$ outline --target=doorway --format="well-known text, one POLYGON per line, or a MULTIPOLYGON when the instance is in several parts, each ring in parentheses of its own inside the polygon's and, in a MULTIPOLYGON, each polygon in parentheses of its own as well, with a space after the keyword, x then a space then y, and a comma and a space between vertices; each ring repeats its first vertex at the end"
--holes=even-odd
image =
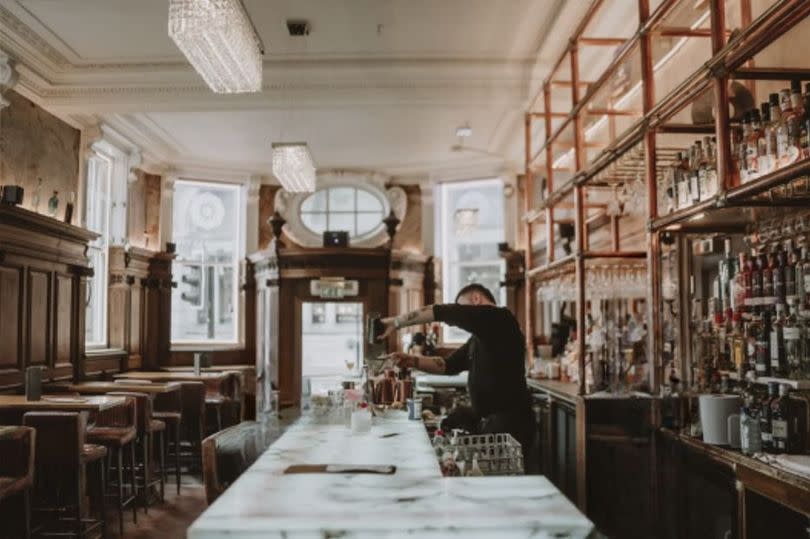
POLYGON ((363 353, 363 302, 304 302, 301 309, 302 347, 302 394, 325 394, 331 389, 338 389, 344 379, 358 377, 362 369, 363 353))

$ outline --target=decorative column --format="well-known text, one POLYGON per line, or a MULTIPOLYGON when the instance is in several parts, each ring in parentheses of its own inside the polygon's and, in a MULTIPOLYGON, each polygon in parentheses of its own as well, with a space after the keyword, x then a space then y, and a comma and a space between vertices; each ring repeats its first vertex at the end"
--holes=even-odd
POLYGON ((271 412, 273 386, 278 386, 279 345, 279 273, 277 251, 277 239, 272 239, 265 250, 251 254, 248 258, 252 266, 254 279, 256 308, 256 345, 255 349, 256 373, 256 418, 271 412))
POLYGON ((163 250, 168 242, 172 242, 172 221, 173 203, 174 187, 177 177, 169 172, 162 179, 160 209, 159 236, 160 237, 158 249, 163 250))
POLYGON ((86 200, 87 164, 89 159, 96 155, 93 145, 102 139, 103 134, 99 125, 95 124, 83 128, 80 133, 80 144, 79 173, 74 221, 78 226, 83 227, 86 225, 86 210, 85 212, 86 200))

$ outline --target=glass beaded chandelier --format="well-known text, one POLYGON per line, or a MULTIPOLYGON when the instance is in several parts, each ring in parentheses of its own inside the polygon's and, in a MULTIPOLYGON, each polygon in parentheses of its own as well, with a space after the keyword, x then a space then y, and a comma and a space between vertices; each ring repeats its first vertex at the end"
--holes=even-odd
POLYGON ((168 31, 171 38, 211 89, 217 93, 236 93, 259 92, 262 87, 262 64, 263 46, 241 0, 169 0, 169 12, 168 31))
POLYGON ((314 192, 316 183, 316 169, 307 143, 272 143, 272 172, 286 191, 295 193, 308 192, 314 192))

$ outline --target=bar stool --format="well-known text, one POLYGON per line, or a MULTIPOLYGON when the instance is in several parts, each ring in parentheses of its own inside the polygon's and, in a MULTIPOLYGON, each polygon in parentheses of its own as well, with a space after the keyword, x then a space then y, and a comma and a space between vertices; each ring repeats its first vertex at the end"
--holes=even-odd
POLYGON ((40 535, 68 535, 83 538, 100 529, 102 537, 106 536, 104 500, 105 471, 103 461, 107 453, 105 447, 85 443, 87 417, 85 413, 65 412, 28 412, 23 417, 24 425, 36 429, 37 440, 35 458, 37 463, 34 483, 35 505, 40 511, 61 514, 75 511, 73 517, 58 519, 71 523, 76 528, 71 532, 40 532, 40 535), (83 504, 86 496, 87 469, 90 464, 97 464, 100 482, 98 510, 99 519, 84 518, 83 504))
POLYGON ((126 507, 131 506, 133 511, 133 522, 137 523, 135 467, 135 440, 137 433, 137 411, 135 399, 127 398, 123 405, 99 412, 94 416, 95 424, 87 430, 87 440, 92 443, 103 446, 108 450, 109 456, 107 464, 107 468, 111 470, 113 457, 117 460, 116 466, 117 480, 115 485, 117 489, 117 508, 119 524, 119 534, 123 535, 123 512, 126 507), (130 455, 128 464, 130 479, 129 497, 124 498, 124 454, 130 455))
POLYGON ((153 403, 153 418, 164 422, 166 426, 166 446, 165 459, 174 456, 174 470, 177 494, 180 495, 181 483, 181 464, 180 460, 181 448, 181 433, 182 409, 181 390, 180 389, 167 393, 162 393, 156 394, 153 403), (169 449, 170 444, 168 440, 172 440, 173 452, 169 449))
POLYGON ((188 460, 190 470, 201 471, 201 447, 204 436, 205 404, 205 386, 203 382, 181 382, 182 421, 181 426, 181 444, 188 444, 189 449, 188 460))
POLYGON ((11 427, 0 426, 0 503, 21 493, 24 509, 24 535, 26 539, 31 538, 31 490, 33 486, 34 473, 36 432, 33 428, 17 426, 11 427))
POLYGON ((148 394, 133 392, 112 392, 107 395, 128 397, 135 400, 137 409, 137 441, 141 447, 142 453, 139 465, 142 470, 140 490, 141 490, 143 506, 146 513, 148 513, 149 499, 149 491, 153 485, 159 485, 161 500, 165 497, 165 468, 164 453, 166 424, 152 417, 152 399, 148 394), (152 480, 153 462, 152 447, 157 435, 161 472, 157 480, 152 480))

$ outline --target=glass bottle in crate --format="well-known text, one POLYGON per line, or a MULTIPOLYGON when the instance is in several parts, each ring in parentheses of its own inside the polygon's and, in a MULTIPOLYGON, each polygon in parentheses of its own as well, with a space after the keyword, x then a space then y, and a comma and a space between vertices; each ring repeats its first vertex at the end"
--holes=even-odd
POLYGON ((752 335, 754 342, 755 352, 754 357, 756 376, 768 376, 770 372, 770 355, 769 344, 771 328, 768 313, 766 313, 762 316, 758 316, 753 319, 751 327, 752 335))
POLYGON ((766 145, 767 159, 769 162, 769 167, 771 171, 775 170, 778 166, 778 128, 782 120, 782 115, 780 105, 780 97, 778 93, 771 93, 769 96, 769 109, 771 121, 765 128, 766 132, 766 145))
POLYGON ((762 451, 762 442, 759 419, 759 407, 754 395, 748 387, 744 394, 744 403, 741 410, 740 419, 741 449, 742 453, 749 456, 762 451))
POLYGON ((782 112, 782 118, 777 131, 777 140, 778 164, 780 168, 791 164, 797 160, 799 156, 799 150, 798 146, 799 142, 800 120, 797 109, 794 108, 794 104, 800 106, 801 104, 794 95, 793 91, 785 89, 780 92, 780 105, 782 112))
POLYGON ((682 209, 688 207, 690 204, 689 179, 689 167, 688 152, 678 152, 678 164, 675 170, 676 194, 677 209, 682 209))
POLYGON ((793 438, 792 427, 792 410, 790 396, 790 388, 786 383, 779 385, 779 395, 771 401, 771 430, 773 449, 773 453, 790 453, 792 450, 791 443, 793 438))
POLYGON ((746 176, 747 182, 755 179, 760 175, 759 168, 759 142, 761 135, 761 117, 758 109, 753 109, 750 114, 750 122, 745 142, 746 158, 746 176))
POLYGON ((772 411, 771 404, 773 400, 778 398, 779 384, 776 382, 768 382, 768 393, 761 402, 760 427, 763 452, 772 453, 774 450, 771 419, 772 419, 772 411))
POLYGON ((761 115, 761 124, 762 128, 760 129, 757 149, 759 158, 759 170, 760 174, 766 174, 775 169, 776 160, 774 160, 769 152, 769 140, 771 132, 772 121, 771 108, 769 103, 762 103, 760 107, 761 115))
POLYGON ((690 205, 698 203, 701 200, 700 195, 700 179, 701 161, 703 153, 701 141, 695 141, 690 152, 689 177, 689 197, 690 205))

